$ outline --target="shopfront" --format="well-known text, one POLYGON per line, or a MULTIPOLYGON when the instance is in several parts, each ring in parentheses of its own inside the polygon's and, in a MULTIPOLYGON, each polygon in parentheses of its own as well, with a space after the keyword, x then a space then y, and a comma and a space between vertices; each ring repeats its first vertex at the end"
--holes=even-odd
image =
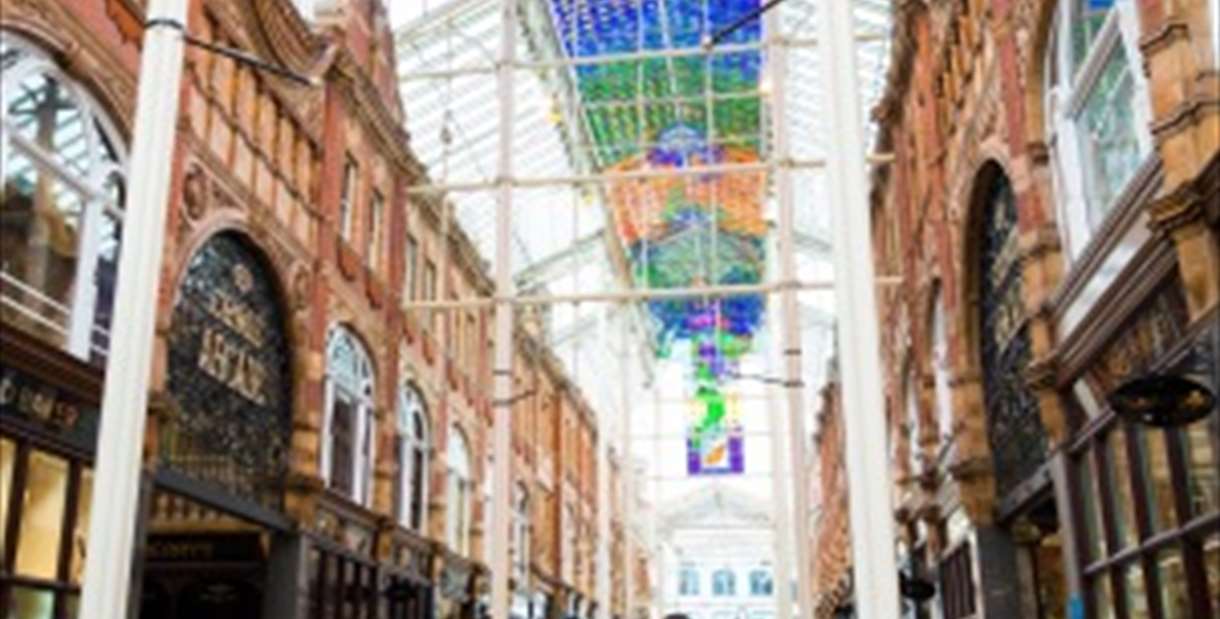
POLYGON ((101 372, 0 321, 0 422, 0 605, 5 617, 36 619, 61 616, 74 617, 79 600, 92 491, 91 451, 96 435, 101 372))
POLYGON ((1220 316, 1215 314, 1190 322, 1182 285, 1174 272, 1152 289, 1067 385, 1077 428, 1069 445, 1070 489, 1077 505, 1075 547, 1086 605, 1093 617, 1215 617, 1220 611, 1220 414, 1214 411, 1202 420, 1161 427, 1124 421, 1107 403, 1108 395, 1131 378, 1153 375, 1183 376, 1215 390, 1220 387, 1220 316))

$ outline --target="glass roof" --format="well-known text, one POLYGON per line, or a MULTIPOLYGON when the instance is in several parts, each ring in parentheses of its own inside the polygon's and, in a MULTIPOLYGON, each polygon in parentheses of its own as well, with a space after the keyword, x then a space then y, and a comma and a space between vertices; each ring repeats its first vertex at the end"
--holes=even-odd
MULTIPOLYGON (((759 0, 520 0, 518 14, 512 152, 514 175, 511 266, 520 293, 562 295, 651 287, 681 287, 714 284, 764 284, 775 281, 775 200, 768 172, 775 163, 771 130, 774 105, 767 47, 770 36, 760 19, 747 23, 707 52, 702 43, 759 5, 759 0)), ((620 410, 623 403, 615 385, 682 385, 671 390, 655 389, 658 408, 674 405, 673 419, 681 420, 701 385, 761 402, 765 389, 738 376, 774 374, 777 332, 768 316, 773 304, 758 294, 724 301, 692 300, 641 303, 622 309, 598 303, 557 303, 547 307, 549 342, 598 410, 620 410), (629 328, 631 341, 619 340, 629 328)), ((495 71, 500 44, 501 0, 452 0, 422 7, 396 28, 398 67, 412 148, 429 171, 430 183, 445 195, 457 219, 489 265, 493 259, 500 102, 495 71)), ((827 193, 819 160, 825 152, 819 51, 815 48, 817 0, 787 0, 774 9, 781 36, 788 46, 787 82, 783 86, 793 172, 799 279, 830 278, 827 193)), ((886 0, 854 1, 861 103, 869 109, 881 93, 889 54, 890 5, 886 0)), ((833 339, 832 296, 826 291, 800 292, 806 397, 813 411, 833 339)), ((673 440, 657 452, 681 457, 682 421, 654 426, 654 445, 673 440)), ((742 478, 771 472, 767 462, 747 461, 742 478)), ((750 441, 768 425, 755 426, 747 409, 742 431, 750 441)), ((645 428, 655 421, 653 412, 636 412, 645 428)), ((683 475, 656 473, 659 484, 683 475)))

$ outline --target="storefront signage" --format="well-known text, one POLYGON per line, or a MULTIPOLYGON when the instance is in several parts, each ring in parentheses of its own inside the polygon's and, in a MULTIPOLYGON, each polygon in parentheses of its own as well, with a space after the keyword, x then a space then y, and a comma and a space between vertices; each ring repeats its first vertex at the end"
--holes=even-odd
POLYGON ((46 384, 13 367, 0 364, 0 416, 13 416, 33 422, 44 428, 52 430, 83 448, 92 449, 96 437, 98 412, 96 407, 67 394, 61 390, 46 384))
POLYGON ((147 543, 145 556, 147 561, 190 563, 245 561, 259 561, 263 559, 263 551, 258 533, 244 534, 151 534, 147 543))
POLYGON ((272 270, 246 240, 234 234, 221 234, 208 241, 190 261, 178 292, 170 329, 169 390, 177 406, 163 433, 161 443, 163 463, 196 479, 220 485, 232 493, 276 509, 280 506, 291 425, 291 383, 290 356, 283 328, 284 320, 272 270))

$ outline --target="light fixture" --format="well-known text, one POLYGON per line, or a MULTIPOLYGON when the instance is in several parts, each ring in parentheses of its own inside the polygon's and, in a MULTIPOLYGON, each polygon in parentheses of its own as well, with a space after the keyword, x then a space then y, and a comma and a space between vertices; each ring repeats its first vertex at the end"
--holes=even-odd
POLYGON ((1177 375, 1151 374, 1126 381, 1106 398, 1118 415, 1133 422, 1158 427, 1171 427, 1184 425, 1206 418, 1216 408, 1216 395, 1206 386, 1192 379, 1177 375))

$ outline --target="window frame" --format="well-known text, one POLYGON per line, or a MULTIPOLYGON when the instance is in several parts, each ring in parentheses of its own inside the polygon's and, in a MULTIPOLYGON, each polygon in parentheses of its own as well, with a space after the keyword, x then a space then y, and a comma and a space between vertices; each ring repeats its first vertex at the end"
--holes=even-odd
POLYGON ((712 590, 711 592, 713 597, 736 597, 736 577, 735 572, 731 569, 726 567, 715 570, 712 574, 712 590))
POLYGON ((1043 58, 1044 80, 1042 85, 1046 142, 1051 155, 1052 184, 1057 196, 1058 227, 1067 249, 1069 261, 1078 260, 1105 225, 1116 216, 1124 193, 1140 175, 1138 170, 1157 154, 1151 133, 1151 106, 1147 80, 1140 66, 1139 31, 1138 16, 1131 0, 1115 0, 1082 60, 1076 65, 1072 58, 1071 32, 1078 12, 1079 0, 1061 0, 1056 8, 1043 58), (1134 95, 1132 120, 1141 162, 1106 205, 1092 206, 1088 194, 1094 190, 1086 177, 1086 158, 1080 148, 1082 113, 1112 55, 1120 46, 1125 55, 1134 95))
POLYGON ((513 554, 511 567, 513 576, 517 581, 519 587, 524 587, 530 572, 531 532, 530 513, 530 493, 523 483, 515 484, 512 518, 513 554))
POLYGON ((369 204, 368 223, 368 231, 366 241, 366 262, 372 270, 377 271, 381 270, 384 243, 381 241, 384 235, 383 231, 385 204, 384 198, 379 190, 373 189, 369 204))
MULTIPOLYGON (((55 155, 23 135, 17 127, 11 126, 7 103, 0 104, 0 170, 10 171, 9 159, 16 153, 28 158, 40 174, 48 174, 52 180, 68 186, 82 203, 77 244, 77 253, 73 267, 73 285, 67 305, 46 296, 42 290, 0 271, 0 277, 13 279, 36 293, 65 316, 66 326, 40 315, 32 318, 41 324, 48 324, 63 337, 62 347, 77 359, 103 361, 109 350, 93 342, 96 334, 109 338, 109 325, 98 325, 98 267, 100 262, 104 217, 110 216, 117 223, 119 247, 121 251, 121 231, 125 217, 125 194, 116 201, 107 194, 108 183, 118 179, 123 195, 127 188, 127 153, 114 122, 84 84, 61 68, 44 49, 21 35, 6 29, 0 29, 0 39, 6 47, 18 49, 23 56, 0 76, 0 93, 18 92, 19 85, 34 75, 54 80, 63 91, 63 96, 75 103, 80 113, 89 161, 87 173, 83 175, 66 167, 55 155), (107 149, 115 161, 109 161, 103 154, 107 149), (90 285, 74 285, 78 282, 90 282, 90 285)), ((117 278, 117 255, 115 265, 117 278)))
POLYGON ((426 403, 422 393, 415 385, 408 383, 402 386, 399 397, 398 428, 399 459, 398 463, 399 477, 397 486, 398 496, 398 523, 409 530, 421 533, 427 530, 427 509, 431 452, 430 437, 430 426, 426 403), (416 455, 422 471, 416 471, 416 455))
POLYGON ((333 487, 332 471, 334 434, 333 429, 335 404, 341 395, 353 409, 354 422, 352 452, 352 466, 351 493, 345 495, 355 503, 365 506, 371 505, 372 494, 373 471, 376 455, 375 379, 371 358, 362 341, 349 329, 342 325, 337 325, 331 329, 327 339, 324 402, 323 438, 320 454, 322 479, 327 488, 343 494, 333 487), (338 385, 333 360, 338 349, 345 341, 350 343, 355 355, 358 385, 338 385))
POLYGON ((680 568, 678 576, 678 596, 683 597, 696 597, 700 595, 700 576, 698 570, 693 566, 687 565, 680 568))
POLYGON ((352 242, 352 226, 358 199, 359 179, 359 166, 354 158, 349 153, 345 158, 343 172, 338 216, 340 237, 347 242, 352 242))
POLYGON ((467 438, 458 426, 452 425, 446 441, 446 521, 445 540, 451 551, 461 556, 467 556, 470 551, 470 520, 473 484, 473 468, 472 455, 467 438))

